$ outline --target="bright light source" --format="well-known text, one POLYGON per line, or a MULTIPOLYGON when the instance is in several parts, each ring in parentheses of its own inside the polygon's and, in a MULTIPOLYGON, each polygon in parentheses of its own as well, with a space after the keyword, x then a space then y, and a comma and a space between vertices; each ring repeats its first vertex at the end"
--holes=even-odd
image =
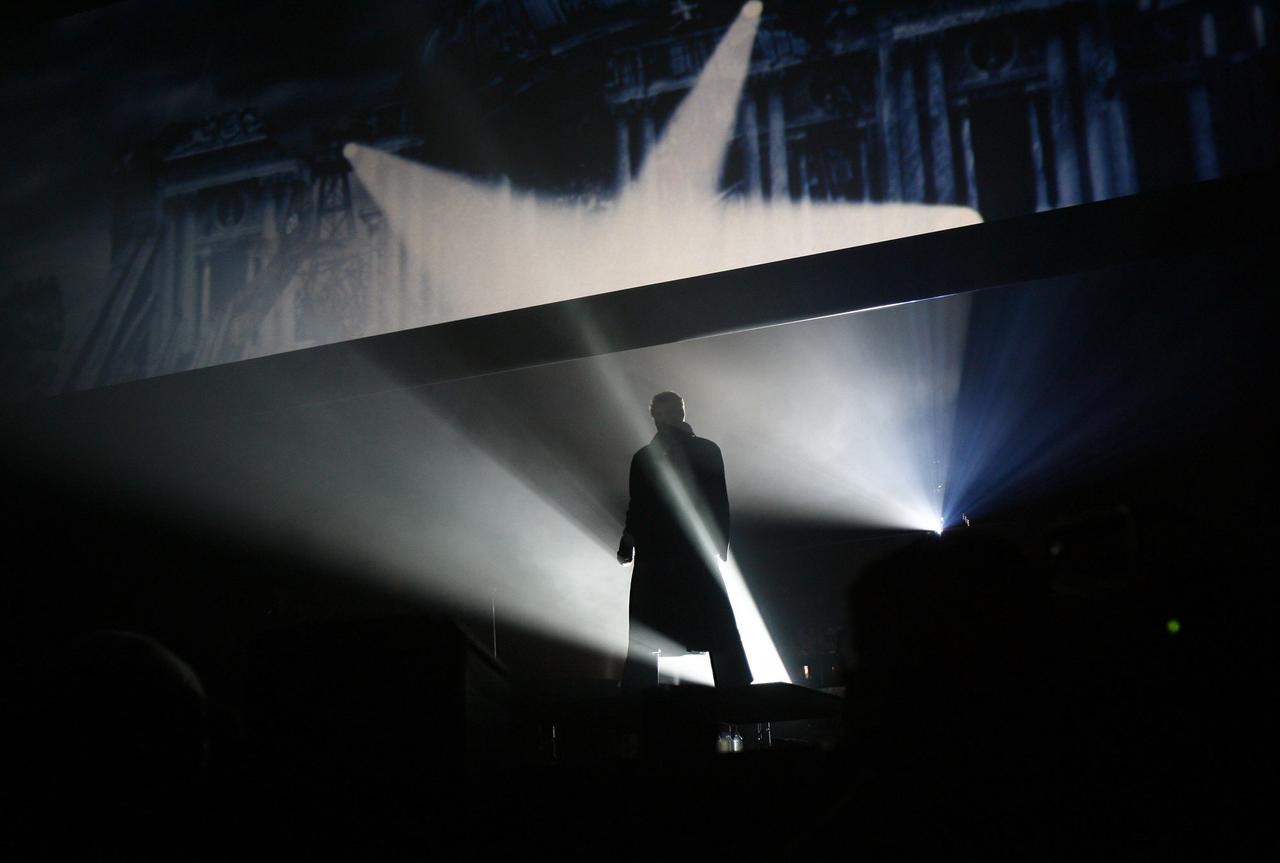
POLYGON ((740 14, 746 18, 759 18, 763 11, 763 3, 758 0, 751 0, 743 6, 740 14))

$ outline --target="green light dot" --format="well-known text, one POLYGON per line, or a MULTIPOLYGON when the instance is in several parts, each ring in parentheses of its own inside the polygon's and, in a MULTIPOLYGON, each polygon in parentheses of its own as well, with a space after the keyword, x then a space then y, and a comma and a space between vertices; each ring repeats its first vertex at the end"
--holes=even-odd
POLYGON ((1179 620, 1175 618, 1169 619, 1166 624, 1166 629, 1171 635, 1175 635, 1179 633, 1181 629, 1181 624, 1179 620))

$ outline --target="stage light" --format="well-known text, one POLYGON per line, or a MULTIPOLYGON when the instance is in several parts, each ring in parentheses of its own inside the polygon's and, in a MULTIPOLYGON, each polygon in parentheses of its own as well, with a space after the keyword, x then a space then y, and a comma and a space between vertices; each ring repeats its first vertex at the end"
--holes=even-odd
POLYGON ((743 6, 740 14, 744 17, 750 19, 759 18, 763 11, 763 3, 758 0, 751 0, 743 6))
POLYGON ((1166 630, 1171 635, 1177 635, 1181 630, 1182 626, 1179 619, 1175 618, 1171 618, 1166 623, 1166 630))

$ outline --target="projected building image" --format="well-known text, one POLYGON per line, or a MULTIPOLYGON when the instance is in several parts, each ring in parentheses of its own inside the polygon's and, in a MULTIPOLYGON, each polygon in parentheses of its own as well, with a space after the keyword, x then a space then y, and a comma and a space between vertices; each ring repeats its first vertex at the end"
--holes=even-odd
MULTIPOLYGON (((1266 4, 1089 8, 1070 3, 977 4, 946 13, 830 2, 797 8, 713 3, 479 4, 478 12, 421 11, 388 52, 336 55, 342 44, 407 11, 394 2, 346 15, 343 36, 321 30, 302 40, 300 78, 281 81, 268 56, 212 76, 197 99, 170 98, 113 144, 126 154, 112 167, 110 149, 85 154, 68 174, 100 171, 69 196, 85 195, 85 214, 102 205, 87 195, 110 175, 111 210, 92 220, 109 226, 109 248, 70 264, 17 246, 101 249, 104 239, 47 207, 10 234, 17 282, 6 303, 34 323, 14 341, 13 395, 85 388, 967 224, 1010 217, 1265 167, 1273 114, 1255 109, 1266 92, 1272 22, 1266 4), (335 63, 352 77, 340 98, 322 95, 335 63)), ((58 156, 20 148, 10 170, 43 166, 58 156)), ((164 61, 162 50, 143 47, 129 76, 164 61)), ((50 38, 93 39, 93 27, 70 22, 50 38)), ((127 4, 102 15, 123 28, 135 14, 127 4)), ((17 184, 26 196, 48 195, 50 180, 17 184)), ((263 35, 298 23, 268 16, 263 35)), ((183 25, 183 11, 160 12, 183 25)))

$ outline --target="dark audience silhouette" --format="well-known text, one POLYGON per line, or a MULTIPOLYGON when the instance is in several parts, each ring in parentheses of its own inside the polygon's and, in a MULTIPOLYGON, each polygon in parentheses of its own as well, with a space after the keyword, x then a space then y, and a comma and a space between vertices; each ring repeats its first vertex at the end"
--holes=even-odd
POLYGON ((99 630, 56 647, 9 675, 9 694, 14 700, 9 733, 8 784, 22 852, 38 859, 198 859, 202 853, 192 845, 193 829, 205 815, 204 785, 209 747, 209 727, 205 691, 198 677, 184 661, 154 638, 122 630, 99 630))
POLYGON ((1189 678, 1175 682, 1179 660, 1167 650, 1167 637, 1149 608, 1149 593, 1134 583, 1092 597, 1051 588, 1049 573, 1032 566, 1009 540, 963 528, 923 539, 867 567, 850 589, 853 666, 847 695, 853 791, 842 811, 853 847, 875 856, 974 855, 1014 859, 1166 858, 1228 849, 1231 839, 1207 809, 1211 797, 1196 778, 1212 775, 1212 743, 1201 735, 1206 706, 1189 678))

